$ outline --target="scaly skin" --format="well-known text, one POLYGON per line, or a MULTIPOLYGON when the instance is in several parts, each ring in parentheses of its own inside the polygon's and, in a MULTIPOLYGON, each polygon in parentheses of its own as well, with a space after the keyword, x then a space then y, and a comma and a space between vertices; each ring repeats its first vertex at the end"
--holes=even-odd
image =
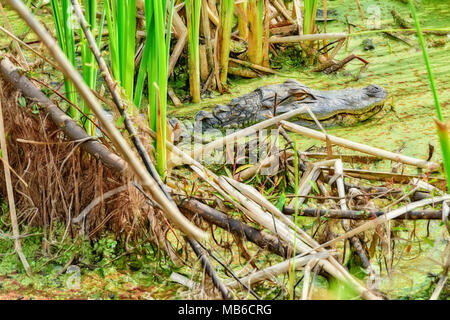
MULTIPOLYGON (((261 87, 250 93, 234 99, 227 105, 217 105, 212 112, 200 111, 196 116, 196 125, 201 124, 203 130, 211 128, 229 128, 244 127, 259 121, 266 120, 268 115, 272 115, 274 110, 275 94, 277 95, 276 115, 282 114, 304 105, 308 106, 323 126, 344 125, 351 125, 366 120, 382 110, 388 94, 384 88, 373 84, 361 89, 350 88, 334 91, 321 91, 312 89, 295 80, 291 79, 283 83, 261 87)), ((292 121, 297 121, 304 125, 313 126, 314 122, 309 113, 305 112, 292 121)))

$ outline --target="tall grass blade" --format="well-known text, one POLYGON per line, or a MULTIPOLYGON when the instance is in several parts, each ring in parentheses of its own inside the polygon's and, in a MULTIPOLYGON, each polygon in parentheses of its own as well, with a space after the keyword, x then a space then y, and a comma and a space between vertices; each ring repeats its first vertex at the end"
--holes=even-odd
MULTIPOLYGON (((136 0, 129 0, 125 1, 119 0, 105 0, 106 12, 106 18, 108 27, 109 39, 109 45, 111 56, 111 66, 114 78, 124 90, 125 96, 130 102, 134 100, 134 78, 135 72, 134 59, 135 53, 136 13, 136 0)), ((133 103, 129 103, 128 111, 133 115, 136 111, 133 103)))
MULTIPOLYGON (((75 48, 74 25, 72 10, 71 0, 51 0, 50 3, 52 9, 58 43, 64 53, 70 62, 75 66, 75 48)), ((65 80, 65 87, 66 95, 69 101, 76 105, 78 104, 78 100, 75 87, 66 77, 65 80)), ((81 114, 74 108, 69 106, 68 113, 74 120, 80 120, 81 114)))
POLYGON ((219 69, 220 77, 220 81, 225 85, 227 81, 228 73, 229 58, 231 43, 231 35, 233 22, 235 1, 233 0, 222 0, 220 8, 220 23, 218 35, 218 51, 220 70, 219 69))
POLYGON ((304 34, 311 34, 315 32, 315 23, 318 0, 305 0, 304 3, 304 23, 303 30, 304 34))
POLYGON ((187 21, 188 41, 188 51, 190 88, 190 92, 194 103, 199 103, 201 99, 200 96, 200 69, 199 46, 200 24, 201 0, 186 0, 185 3, 187 21))
MULTIPOLYGON (((170 50, 170 25, 171 27, 174 0, 145 0, 146 28, 146 45, 144 50, 149 50, 144 54, 149 56, 146 61, 149 87, 149 97, 148 116, 150 128, 157 133, 156 150, 156 168, 164 181, 166 174, 166 138, 167 133, 166 126, 167 119, 166 118, 167 96, 168 66, 170 50)), ((139 77, 145 77, 141 71, 138 77, 138 81, 142 81, 139 77)))
POLYGON ((263 61, 263 57, 264 21, 264 0, 248 0, 247 9, 248 23, 249 27, 247 28, 252 31, 248 33, 248 55, 249 61, 253 63, 258 65, 262 65, 263 61))
POLYGON ((444 169, 447 177, 447 186, 449 192, 450 190, 450 150, 449 135, 448 126, 442 122, 445 120, 443 119, 442 112, 437 91, 434 80, 433 72, 431 66, 424 38, 422 33, 421 28, 420 22, 416 12, 416 9, 412 0, 409 0, 409 3, 412 16, 415 22, 415 25, 419 42, 421 46, 430 84, 431 90, 433 94, 438 121, 437 122, 437 127, 443 158, 444 169))

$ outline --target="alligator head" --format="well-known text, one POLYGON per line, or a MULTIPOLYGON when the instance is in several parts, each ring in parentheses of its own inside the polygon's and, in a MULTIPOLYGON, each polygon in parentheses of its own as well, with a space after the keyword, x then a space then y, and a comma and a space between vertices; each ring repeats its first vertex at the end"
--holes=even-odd
MULTIPOLYGON (((323 126, 344 125, 351 125, 366 120, 382 110, 388 92, 380 86, 372 85, 360 89, 352 88, 334 91, 326 91, 314 90, 295 80, 291 79, 281 84, 270 85, 261 87, 250 93, 234 99, 227 105, 216 105, 212 112, 200 111, 196 117, 196 123, 201 126, 203 130, 211 128, 232 128, 248 126, 253 123, 265 120, 275 112, 277 115, 288 112, 297 108, 307 105, 323 126)), ((314 121, 307 111, 298 115, 295 120, 301 124, 314 127, 314 121)))

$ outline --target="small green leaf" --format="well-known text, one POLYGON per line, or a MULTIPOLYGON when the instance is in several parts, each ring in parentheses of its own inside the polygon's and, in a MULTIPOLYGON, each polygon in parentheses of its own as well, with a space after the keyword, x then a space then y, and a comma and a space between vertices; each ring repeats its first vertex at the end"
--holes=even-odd
POLYGON ((433 246, 434 246, 434 242, 430 239, 428 237, 424 237, 422 238, 428 245, 433 246))
POLYGON ((18 101, 19 105, 25 108, 26 108, 27 104, 26 103, 26 99, 22 96, 21 95, 18 99, 18 101))
POLYGON ((226 173, 228 177, 233 178, 233 175, 231 171, 226 167, 224 168, 226 173))
POLYGON ((117 119, 116 123, 116 127, 120 127, 123 123, 124 121, 124 117, 123 115, 117 119))
POLYGON ((283 210, 286 198, 284 191, 280 196, 276 204, 274 205, 281 211, 283 210))
POLYGON ((39 114, 39 107, 35 104, 33 104, 32 109, 32 113, 35 114, 39 114))
POLYGON ((309 182, 316 193, 317 194, 321 193, 320 192, 315 181, 309 180, 309 182))

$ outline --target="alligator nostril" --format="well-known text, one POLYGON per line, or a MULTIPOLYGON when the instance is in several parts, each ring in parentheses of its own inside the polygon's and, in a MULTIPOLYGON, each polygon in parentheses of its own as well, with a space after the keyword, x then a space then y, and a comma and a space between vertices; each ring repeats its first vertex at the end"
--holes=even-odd
POLYGON ((366 87, 366 91, 368 96, 372 97, 376 96, 380 95, 378 94, 382 92, 385 90, 381 87, 376 85, 370 85, 366 87))

